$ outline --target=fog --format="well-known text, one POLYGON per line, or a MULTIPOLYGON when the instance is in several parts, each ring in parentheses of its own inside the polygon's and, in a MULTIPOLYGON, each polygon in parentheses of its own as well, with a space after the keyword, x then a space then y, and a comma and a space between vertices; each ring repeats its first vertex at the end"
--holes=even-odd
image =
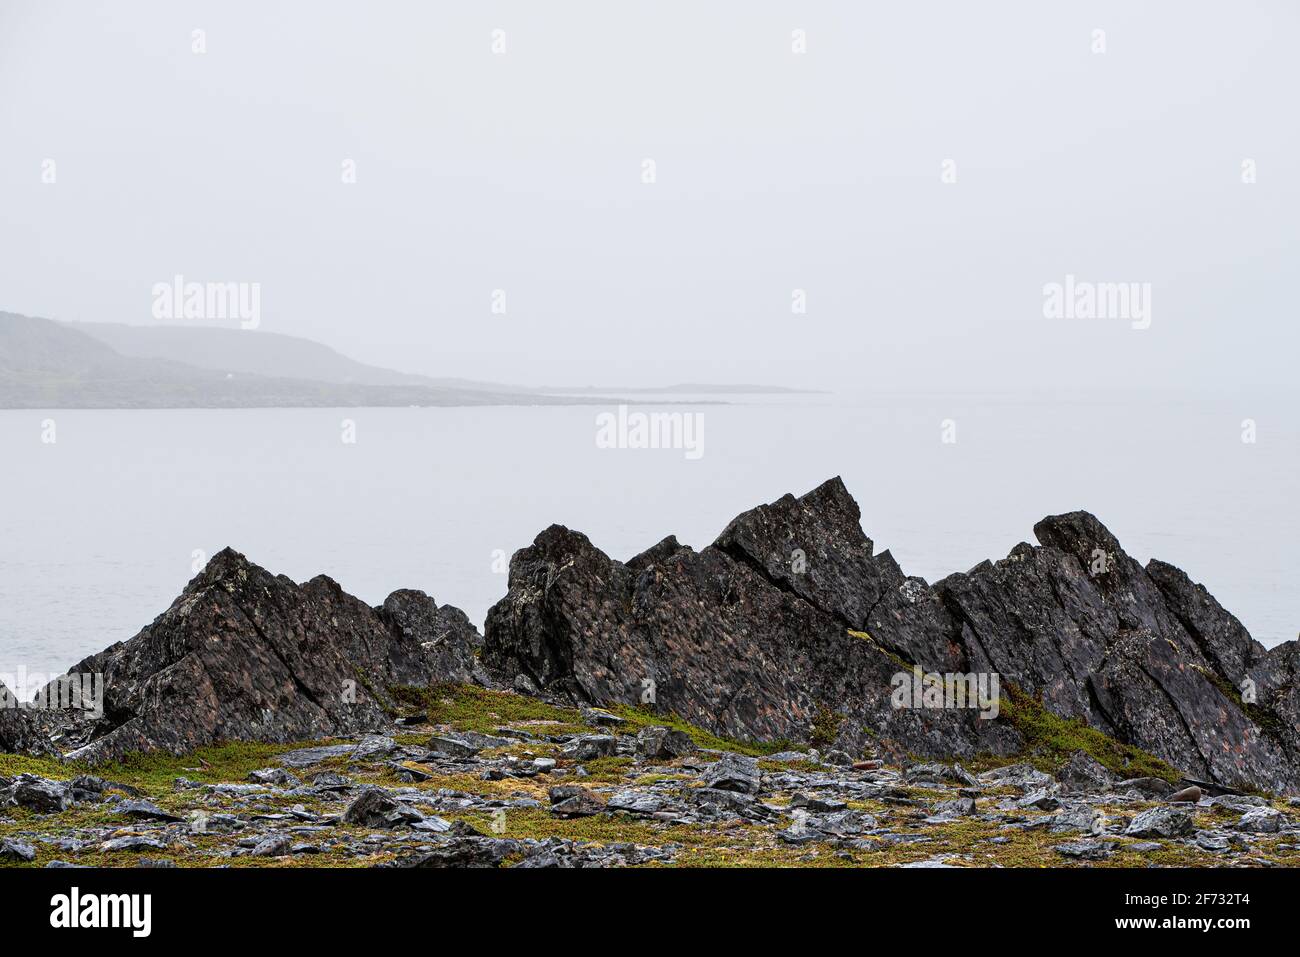
POLYGON ((261 329, 314 338, 363 360, 407 371, 531 384, 657 384, 698 380, 882 390, 1131 389, 1226 392, 1291 384, 1299 341, 1291 276, 1300 242, 1300 127, 1294 121, 1300 15, 1290 3, 872 3, 128 3, 7 2, 0 9, 0 309, 69 320, 152 323, 150 288, 173 278, 260 284, 261 329), (1148 326, 1118 318, 1045 317, 1044 286, 1077 282, 1150 284, 1148 326))

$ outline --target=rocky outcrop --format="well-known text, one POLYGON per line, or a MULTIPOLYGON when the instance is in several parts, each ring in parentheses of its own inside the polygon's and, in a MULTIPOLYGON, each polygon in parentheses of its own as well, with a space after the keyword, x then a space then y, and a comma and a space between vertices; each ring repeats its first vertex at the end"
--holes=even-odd
POLYGON ((892 707, 893 680, 921 660, 955 664, 961 657, 942 630, 952 626, 944 607, 915 580, 906 580, 888 554, 876 558, 857 521, 857 506, 837 480, 797 501, 790 497, 736 519, 716 544, 698 553, 669 539, 624 564, 609 558, 580 533, 554 525, 512 558, 508 595, 488 612, 483 663, 502 676, 578 703, 646 703, 722 734, 745 739, 811 741, 860 752, 878 747, 890 753, 970 756, 982 751, 1008 753, 1019 747, 1019 736, 1007 725, 980 718, 978 711, 892 707))
POLYGON ((24 708, 10 689, 0 681, 0 752, 40 755, 56 755, 57 751, 48 737, 43 723, 36 715, 24 708))
MULTIPOLYGON (((168 610, 140 634, 79 664, 72 674, 103 674, 102 718, 42 717, 0 709, 0 750, 49 752, 45 724, 55 723, 54 744, 92 762, 159 748, 179 753, 220 740, 296 741, 365 732, 386 725, 394 709, 390 688, 448 682, 502 685, 573 705, 630 704, 677 716, 727 738, 814 745, 842 765, 864 756, 954 758, 1018 753, 1037 732, 1021 706, 1002 710, 998 690, 1156 755, 1211 794, 1234 788, 1300 789, 1300 650, 1293 641, 1267 651, 1200 585, 1166 562, 1137 563, 1095 517, 1083 511, 1048 517, 1034 527, 1038 545, 1018 544, 1008 556, 934 583, 908 575, 863 533, 859 508, 838 478, 799 498, 789 495, 739 515, 710 546, 697 551, 669 537, 625 562, 614 561, 578 532, 552 525, 512 558, 507 595, 490 610, 483 639, 461 611, 405 589, 372 609, 323 576, 298 586, 227 550, 216 556, 168 610)), ((644 754, 672 757, 685 746, 667 733, 647 737, 644 754)), ((572 747, 605 755, 613 737, 592 734, 572 747)), ((1127 779, 1151 774, 1124 759, 1107 766, 1127 779)), ((458 750, 445 734, 438 746, 458 750)))
POLYGON ((709 547, 697 553, 669 538, 624 564, 608 558, 578 532, 554 525, 512 558, 508 594, 488 614, 484 662, 504 678, 584 704, 647 703, 730 737, 830 744, 855 753, 872 750, 946 757, 1015 750, 1021 737, 1005 720, 982 720, 973 709, 894 707, 895 675, 916 665, 926 672, 992 674, 1038 699, 1049 710, 1153 753, 1191 777, 1233 786, 1286 790, 1300 785, 1296 643, 1265 651, 1209 594, 1176 568, 1155 560, 1143 569, 1095 517, 1083 511, 1048 517, 1034 527, 1039 545, 1020 544, 1005 558, 931 584, 905 575, 888 552, 877 555, 861 528, 859 509, 838 478, 799 498, 788 496, 740 515, 709 547), (1254 702, 1241 689, 1248 679, 1255 684, 1254 702))
POLYGON ((170 608, 136 636, 80 663, 69 674, 103 674, 103 716, 97 720, 67 719, 60 744, 76 746, 70 756, 97 763, 129 752, 163 750, 179 753, 224 740, 295 741, 352 733, 387 724, 392 706, 388 689, 398 685, 426 686, 439 681, 489 681, 475 658, 482 640, 463 614, 416 591, 396 591, 376 610, 344 592, 334 580, 321 576, 301 585, 256 566, 229 548, 214 556, 170 608))

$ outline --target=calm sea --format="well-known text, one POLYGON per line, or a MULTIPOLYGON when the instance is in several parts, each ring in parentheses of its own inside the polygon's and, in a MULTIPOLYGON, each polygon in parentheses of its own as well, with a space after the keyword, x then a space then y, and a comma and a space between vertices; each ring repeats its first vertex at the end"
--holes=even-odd
POLYGON ((1297 635, 1300 595, 1295 586, 1300 527, 1295 499, 1300 443, 1294 403, 1125 398, 1065 400, 985 396, 871 396, 863 394, 769 398, 743 404, 632 408, 700 414, 702 456, 680 449, 599 448, 596 416, 607 408, 532 408, 180 411, 0 411, 0 674, 60 672, 88 654, 131 636, 167 607, 205 557, 230 544, 264 567, 300 581, 324 572, 371 604, 398 587, 416 587, 463 609, 478 623, 506 588, 503 559, 553 522, 579 529, 615 558, 627 558, 671 532, 692 546, 705 546, 739 511, 840 474, 861 505, 865 532, 896 555, 906 571, 930 580, 1006 554, 1046 514, 1083 508, 1097 513, 1134 557, 1171 560, 1204 585, 1267 646, 1297 635), (1243 419, 1255 420, 1256 441, 1242 442, 1243 419))

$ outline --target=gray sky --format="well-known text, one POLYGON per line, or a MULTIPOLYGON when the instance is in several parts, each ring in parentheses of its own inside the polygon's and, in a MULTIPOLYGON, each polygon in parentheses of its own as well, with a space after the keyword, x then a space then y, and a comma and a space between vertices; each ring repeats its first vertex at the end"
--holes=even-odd
POLYGON ((71 319, 151 323, 151 285, 172 278, 261 283, 263 329, 315 338, 363 360, 411 371, 531 383, 657 383, 696 380, 916 389, 1147 386, 1216 390, 1291 383, 1299 342, 1293 274, 1300 243, 1300 130, 1293 101, 1300 86, 1300 9, 1294 3, 665 3, 4 2, 0 9, 0 309, 71 319), (1043 317, 1043 284, 1079 280, 1151 283, 1151 325, 1043 317), (791 314, 793 289, 807 290, 807 314, 791 314), (495 288, 506 290, 507 315, 489 311, 495 288), (1242 184, 1242 160, 1255 160, 1258 182, 1242 184), (791 52, 793 29, 806 30, 807 53, 791 52), (357 183, 341 183, 342 161, 355 159, 357 183), (956 161, 957 183, 940 182, 943 160, 956 161), (643 159, 656 161, 657 182, 642 183, 643 159), (205 30, 206 53, 192 53, 192 30, 205 30), (505 31, 506 53, 492 53, 492 30, 505 31), (1106 53, 1092 53, 1094 29, 1105 29, 1106 53), (55 160, 56 183, 41 182, 44 160, 55 160))

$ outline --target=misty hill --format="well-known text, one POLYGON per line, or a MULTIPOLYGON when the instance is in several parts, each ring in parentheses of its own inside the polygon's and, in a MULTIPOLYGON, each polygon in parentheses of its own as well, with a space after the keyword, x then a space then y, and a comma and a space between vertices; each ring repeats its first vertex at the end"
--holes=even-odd
POLYGON ((451 377, 432 377, 395 371, 358 362, 321 343, 298 337, 261 331, 190 325, 162 325, 142 326, 112 323, 65 322, 61 324, 100 341, 124 356, 170 360, 220 372, 303 379, 330 383, 381 386, 414 386, 511 394, 605 396, 624 394, 687 395, 797 394, 807 390, 745 384, 736 385, 697 383, 644 387, 554 386, 530 387, 451 377))
POLYGON ((536 391, 528 388, 456 378, 439 378, 399 372, 358 362, 323 344, 310 340, 276 333, 216 327, 168 325, 142 326, 113 323, 63 322, 63 326, 103 343, 122 356, 169 360, 219 372, 307 380, 325 383, 373 386, 410 386, 520 394, 536 391))
MULTIPOLYGON (((172 346, 171 356, 124 354, 102 339, 85 334, 86 324, 62 324, 46 319, 0 312, 0 408, 246 408, 269 407, 366 407, 594 404, 608 399, 554 396, 515 391, 458 387, 416 377, 384 382, 385 371, 355 363, 313 342, 244 331, 240 338, 272 341, 271 354, 280 348, 290 371, 315 368, 334 379, 301 377, 286 373, 262 374, 242 371, 251 368, 272 369, 274 364, 250 350, 227 344, 223 336, 196 336, 191 343, 213 343, 214 352, 224 347, 228 361, 206 366, 173 358, 182 354, 201 359, 199 346, 172 346), (339 381, 351 372, 366 381, 339 381)), ((132 334, 117 333, 126 341, 132 334)), ((205 333, 213 330, 182 330, 205 333)))

